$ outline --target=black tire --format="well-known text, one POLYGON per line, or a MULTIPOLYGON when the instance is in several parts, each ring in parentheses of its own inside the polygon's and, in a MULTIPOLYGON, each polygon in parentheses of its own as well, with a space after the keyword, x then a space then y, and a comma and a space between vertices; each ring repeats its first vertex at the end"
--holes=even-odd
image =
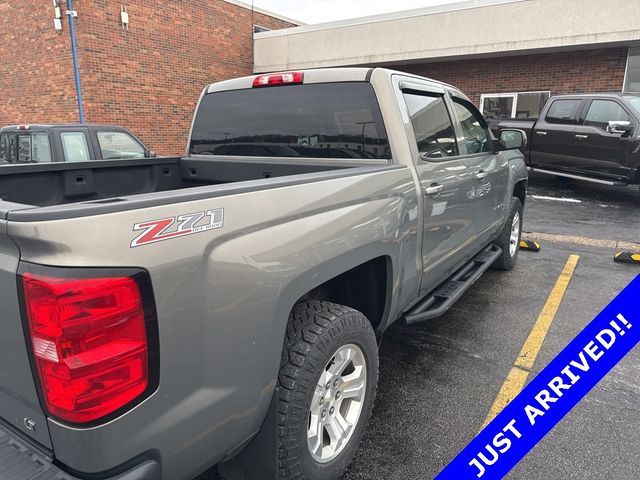
POLYGON ((278 380, 279 386, 278 431, 279 477, 292 480, 327 480, 338 479, 351 462, 358 448, 370 417, 376 393, 378 376, 378 351, 376 339, 372 326, 363 314, 351 308, 324 301, 309 301, 297 304, 291 313, 288 324, 278 380), (326 463, 320 463, 314 459, 308 445, 307 434, 309 427, 311 402, 321 375, 340 347, 354 343, 365 356, 367 372, 365 394, 361 411, 350 438, 337 457, 326 463))
POLYGON ((492 268, 498 270, 508 271, 514 267, 517 261, 519 250, 519 244, 522 232, 523 216, 523 205, 519 198, 512 196, 509 215, 501 233, 494 243, 503 250, 502 255, 493 263, 492 268), (512 255, 510 251, 511 239, 511 232, 514 218, 517 212, 519 219, 519 231, 515 251, 512 255))

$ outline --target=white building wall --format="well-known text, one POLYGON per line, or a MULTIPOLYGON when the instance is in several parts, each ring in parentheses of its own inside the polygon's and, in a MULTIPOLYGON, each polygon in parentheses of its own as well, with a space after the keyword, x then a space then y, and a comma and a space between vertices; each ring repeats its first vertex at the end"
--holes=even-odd
POLYGON ((557 49, 591 48, 601 46, 640 44, 640 0, 473 0, 449 5, 325 24, 304 26, 276 31, 255 34, 255 72, 349 65, 406 63, 428 60, 440 60, 461 58, 469 56, 490 56, 557 49))

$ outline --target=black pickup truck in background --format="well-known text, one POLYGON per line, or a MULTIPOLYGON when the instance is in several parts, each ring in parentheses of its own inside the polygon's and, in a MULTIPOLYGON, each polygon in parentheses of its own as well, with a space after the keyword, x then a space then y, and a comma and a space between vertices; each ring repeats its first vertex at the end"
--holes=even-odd
POLYGON ((138 138, 124 127, 110 125, 70 124, 55 124, 51 125, 16 125, 3 127, 0 131, 0 165, 61 162, 80 162, 85 161, 146 158, 156 156, 153 152, 142 143, 138 138))
POLYGON ((491 128, 497 135, 500 130, 517 128, 526 131, 529 140, 523 151, 527 165, 532 170, 555 175, 606 184, 640 184, 640 94, 607 94, 576 94, 551 97, 547 102, 538 119, 513 119, 488 121, 491 128))

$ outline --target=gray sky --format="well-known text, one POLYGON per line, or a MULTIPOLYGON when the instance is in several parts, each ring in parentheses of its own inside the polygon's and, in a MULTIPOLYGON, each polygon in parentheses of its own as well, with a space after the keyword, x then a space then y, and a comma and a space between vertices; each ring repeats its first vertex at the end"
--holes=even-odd
MULTIPOLYGON (((402 10, 406 10, 455 2, 461 0, 397 0, 393 1, 387 0, 255 0, 255 6, 269 10, 309 24, 359 17, 402 10)), ((251 0, 242 0, 247 3, 251 3, 251 0)))

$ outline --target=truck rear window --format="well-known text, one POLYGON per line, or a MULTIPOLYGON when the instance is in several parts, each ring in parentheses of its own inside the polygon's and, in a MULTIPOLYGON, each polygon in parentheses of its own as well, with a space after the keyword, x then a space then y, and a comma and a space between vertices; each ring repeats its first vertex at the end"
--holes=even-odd
POLYGON ((295 85, 227 91, 205 95, 197 112, 191 139, 190 154, 208 155, 274 157, 339 158, 358 160, 390 158, 389 143, 372 85, 362 82, 295 85))

